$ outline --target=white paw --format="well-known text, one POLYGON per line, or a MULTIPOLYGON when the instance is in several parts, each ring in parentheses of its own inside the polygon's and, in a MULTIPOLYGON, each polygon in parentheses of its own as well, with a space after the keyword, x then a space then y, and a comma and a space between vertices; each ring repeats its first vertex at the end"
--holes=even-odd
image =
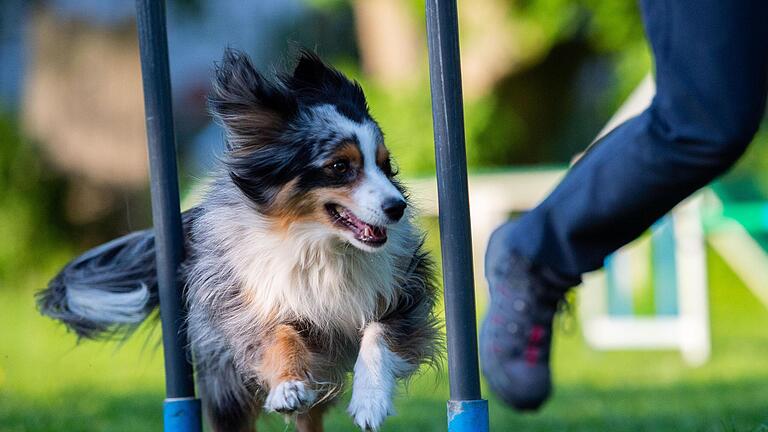
POLYGON ((394 409, 391 397, 385 392, 372 392, 365 394, 354 393, 348 407, 347 412, 353 417, 354 423, 364 431, 377 431, 387 416, 394 415, 394 409))
POLYGON ((283 413, 301 412, 312 405, 316 398, 316 393, 306 387, 304 383, 297 380, 291 380, 283 382, 271 389, 265 402, 264 408, 268 411, 273 411, 283 413))

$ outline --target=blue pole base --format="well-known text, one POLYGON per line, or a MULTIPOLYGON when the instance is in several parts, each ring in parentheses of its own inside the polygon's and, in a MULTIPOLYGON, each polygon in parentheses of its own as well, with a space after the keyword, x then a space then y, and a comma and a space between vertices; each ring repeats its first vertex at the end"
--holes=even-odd
POLYGON ((201 409, 201 404, 198 398, 171 398, 165 399, 163 407, 163 414, 164 432, 202 432, 201 409))
POLYGON ((489 432, 489 427, 488 401, 484 400, 475 400, 461 401, 451 400, 447 402, 448 418, 448 432, 489 432))

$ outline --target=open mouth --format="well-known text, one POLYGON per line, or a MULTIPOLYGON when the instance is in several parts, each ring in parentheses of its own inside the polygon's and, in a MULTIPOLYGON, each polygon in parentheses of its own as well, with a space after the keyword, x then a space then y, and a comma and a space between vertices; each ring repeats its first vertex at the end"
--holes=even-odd
POLYGON ((353 234, 355 239, 371 247, 379 247, 385 244, 387 240, 387 228, 376 226, 366 223, 361 220, 346 208, 337 204, 327 204, 326 209, 335 225, 348 230, 353 234))

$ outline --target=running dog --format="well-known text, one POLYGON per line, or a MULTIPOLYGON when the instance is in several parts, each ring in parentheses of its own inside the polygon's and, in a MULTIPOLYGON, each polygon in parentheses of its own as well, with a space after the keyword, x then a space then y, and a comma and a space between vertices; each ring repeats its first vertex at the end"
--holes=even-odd
MULTIPOLYGON (((322 415, 344 388, 348 372, 353 372, 351 401, 347 410, 359 428, 376 431, 392 412, 397 380, 407 379, 423 364, 434 364, 442 349, 434 310, 437 292, 432 261, 422 247, 424 235, 415 226, 407 195, 395 172, 380 128, 371 116, 361 87, 308 51, 301 52, 294 72, 268 77, 258 72, 245 54, 228 49, 217 68, 209 100, 210 111, 226 132, 226 152, 202 202, 182 215, 187 255, 177 276, 184 288, 188 310, 187 329, 200 392, 210 426, 217 432, 255 431, 254 421, 261 409, 293 415, 299 431, 322 431, 322 415)), ((153 230, 132 233, 84 253, 66 266, 37 297, 41 312, 62 322, 81 338, 98 339, 127 335, 158 307, 153 230)))

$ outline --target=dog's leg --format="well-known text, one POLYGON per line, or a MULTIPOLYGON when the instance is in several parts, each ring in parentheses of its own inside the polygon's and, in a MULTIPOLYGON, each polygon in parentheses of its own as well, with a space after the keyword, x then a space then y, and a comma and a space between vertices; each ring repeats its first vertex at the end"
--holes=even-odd
POLYGON ((253 393, 247 389, 243 382, 243 378, 236 372, 233 364, 229 361, 215 362, 215 366, 205 371, 198 371, 198 384, 203 402, 205 413, 209 424, 214 432, 256 432, 255 423, 258 414, 253 393))
POLYGON ((415 253, 409 268, 408 275, 400 288, 403 293, 396 306, 376 322, 371 323, 365 328, 357 361, 354 370, 353 393, 348 411, 353 417, 357 425, 364 429, 377 429, 388 415, 393 414, 392 401, 397 379, 406 377, 413 373, 423 363, 438 364, 442 346, 439 335, 439 323, 433 312, 437 294, 434 278, 433 264, 427 255, 419 248, 415 253))
POLYGON ((207 420, 214 432, 256 432, 256 428, 255 424, 257 417, 256 411, 244 410, 243 407, 233 404, 221 403, 221 401, 204 401, 204 408, 207 420))
POLYGON ((353 418, 355 423, 363 430, 377 430, 387 416, 394 414, 393 401, 397 378, 407 375, 414 370, 415 366, 392 351, 386 339, 386 326, 381 323, 375 322, 368 324, 364 331, 359 354, 354 369, 353 391, 348 411, 353 418))
POLYGON ((302 338, 294 328, 288 325, 279 325, 276 329, 271 343, 263 348, 263 353, 259 369, 259 374, 269 387, 269 392, 264 406, 265 410, 285 413, 300 413, 306 411, 316 399, 316 392, 310 388, 309 377, 311 354, 302 338))
POLYGON ((308 412, 299 414, 296 420, 296 426, 297 432, 324 432, 322 421, 327 407, 326 405, 315 405, 308 412))

